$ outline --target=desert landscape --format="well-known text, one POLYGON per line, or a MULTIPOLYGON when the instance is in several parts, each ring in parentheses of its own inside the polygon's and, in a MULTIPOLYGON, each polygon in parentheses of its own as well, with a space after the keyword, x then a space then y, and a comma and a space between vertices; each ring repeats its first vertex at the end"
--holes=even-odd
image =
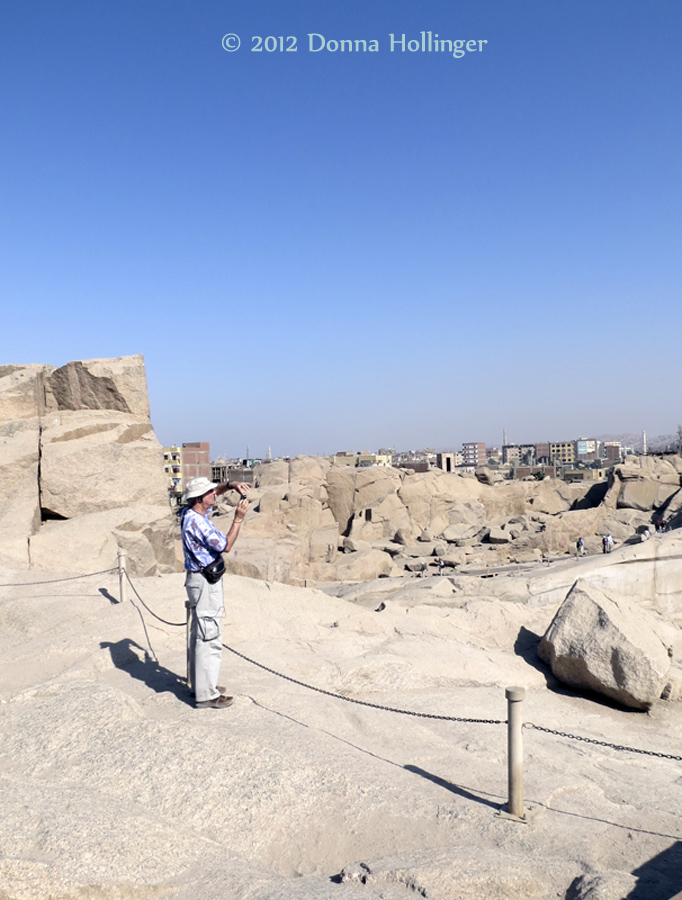
MULTIPOLYGON (((315 456, 276 461, 258 471, 242 535, 228 562, 222 679, 237 701, 228 711, 196 710, 187 691, 185 615, 177 520, 164 495, 160 448, 151 425, 141 356, 49 366, 6 366, 0 369, 0 612, 3 817, 0 821, 0 898, 169 898, 173 900, 297 898, 565 898, 569 900, 667 900, 682 892, 682 587, 682 457, 628 457, 603 485, 568 485, 555 481, 499 483, 485 470, 475 476, 371 469, 350 471, 315 456), (507 818, 506 687, 524 687, 524 821, 507 818), (122 603, 116 562, 119 547, 128 555, 130 582, 122 603), (601 535, 615 538, 613 554, 601 554, 601 535), (574 543, 582 535, 588 555, 577 558, 574 543)), ((214 520, 225 531, 235 499, 227 495, 214 520)))

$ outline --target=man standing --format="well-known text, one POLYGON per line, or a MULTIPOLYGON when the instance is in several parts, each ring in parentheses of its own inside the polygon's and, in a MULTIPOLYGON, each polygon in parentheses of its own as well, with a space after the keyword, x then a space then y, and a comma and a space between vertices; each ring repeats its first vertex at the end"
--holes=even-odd
POLYGON ((216 485, 203 476, 188 481, 184 495, 185 507, 181 515, 181 526, 186 574, 185 584, 191 616, 189 659, 189 677, 196 699, 196 708, 224 709, 232 705, 234 699, 223 694, 225 688, 217 685, 221 665, 222 649, 223 584, 221 579, 211 583, 202 570, 219 560, 222 554, 230 551, 238 536, 242 522, 249 507, 245 496, 250 487, 247 483, 229 482, 216 485), (242 495, 236 508, 233 522, 227 534, 220 532, 208 518, 217 497, 232 488, 242 495))

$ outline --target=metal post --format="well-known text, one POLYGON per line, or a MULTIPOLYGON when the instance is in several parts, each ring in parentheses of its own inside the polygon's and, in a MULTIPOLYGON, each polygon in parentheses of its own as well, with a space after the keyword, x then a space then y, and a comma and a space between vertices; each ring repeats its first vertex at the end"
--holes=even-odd
POLYGON ((125 550, 119 548, 118 553, 119 592, 120 602, 122 603, 126 602, 128 598, 127 569, 127 554, 125 550))
POLYGON ((523 723, 522 702, 525 696, 525 688, 513 686, 506 689, 505 693, 508 703, 508 802, 507 811, 510 816, 521 819, 525 819, 523 804, 523 763, 522 730, 523 723))

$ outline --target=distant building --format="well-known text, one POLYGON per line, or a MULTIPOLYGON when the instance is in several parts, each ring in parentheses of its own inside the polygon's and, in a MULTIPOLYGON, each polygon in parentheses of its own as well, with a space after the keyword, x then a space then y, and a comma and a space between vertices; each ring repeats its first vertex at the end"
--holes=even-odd
POLYGON ((508 444, 502 446, 502 463, 506 465, 511 465, 515 466, 519 465, 530 466, 534 466, 537 461, 537 449, 535 444, 508 444))
POLYGON ((209 442, 190 442, 182 444, 183 487, 190 479, 203 476, 210 479, 211 475, 211 470, 209 442))
POLYGON ((575 462, 575 445, 573 441, 566 442, 549 442, 550 460, 552 464, 570 464, 575 462))
POLYGON ((386 467, 391 467, 392 461, 392 457, 387 455, 362 451, 354 452, 345 451, 335 454, 332 458, 333 465, 341 465, 357 467, 368 467, 376 465, 386 467))
POLYGON ((527 477, 532 476, 536 477, 540 473, 547 478, 556 478, 556 467, 552 465, 540 465, 538 466, 519 466, 513 469, 513 477, 520 480, 527 477))
POLYGON ((599 442, 595 439, 580 438, 575 443, 575 459, 579 462, 594 462, 600 458, 599 451, 599 442))
POLYGON ((549 442, 541 442, 536 444, 536 460, 538 464, 549 464, 551 460, 550 450, 550 446, 549 442))
POLYGON ((603 450, 605 459, 610 462, 619 462, 622 458, 622 446, 620 441, 605 441, 603 444, 603 450))
POLYGON ((502 448, 502 462, 504 465, 513 464, 520 464, 521 458, 521 450, 519 446, 515 444, 505 444, 502 448))
POLYGON ((228 459, 224 457, 220 457, 211 463, 211 480, 216 483, 226 483, 232 481, 242 482, 250 484, 254 484, 254 469, 263 462, 262 460, 253 458, 235 459, 228 459))
POLYGON ((485 465, 487 461, 486 454, 486 447, 485 443, 477 442, 468 442, 463 444, 463 448, 462 452, 463 458, 463 465, 476 467, 485 465))
POLYGON ((568 482, 579 481, 599 481, 603 480, 607 477, 608 471, 602 468, 584 468, 577 469, 564 469, 563 476, 564 480, 568 482))
POLYGON ((427 473, 430 469, 428 462, 416 460, 412 462, 405 462, 405 461, 394 463, 392 467, 398 469, 409 470, 416 473, 427 473))
POLYGON ((182 456, 182 448, 179 446, 164 448, 164 471, 166 475, 169 493, 173 496, 177 497, 181 495, 184 488, 183 479, 182 456))
POLYGON ((456 467, 462 465, 463 461, 463 457, 462 453, 454 452, 444 452, 436 454, 436 466, 445 472, 449 473, 454 472, 456 467))

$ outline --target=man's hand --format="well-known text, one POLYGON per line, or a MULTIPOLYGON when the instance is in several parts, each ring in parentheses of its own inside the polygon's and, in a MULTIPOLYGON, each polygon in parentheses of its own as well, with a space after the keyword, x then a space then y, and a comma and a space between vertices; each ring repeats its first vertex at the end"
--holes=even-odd
POLYGON ((243 497, 238 503, 236 508, 235 515, 235 521, 240 522, 243 520, 249 508, 249 501, 243 497))
POLYGON ((242 482, 228 482, 227 487, 237 491, 241 496, 241 497, 245 497, 252 485, 242 482))

